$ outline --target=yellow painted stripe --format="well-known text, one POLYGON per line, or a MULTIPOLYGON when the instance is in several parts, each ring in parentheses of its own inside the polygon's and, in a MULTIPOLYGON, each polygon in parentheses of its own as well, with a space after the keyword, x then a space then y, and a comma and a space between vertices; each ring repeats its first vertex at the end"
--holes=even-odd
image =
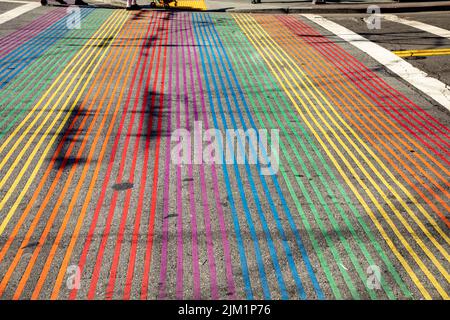
MULTIPOLYGON (((284 53, 289 61, 283 60, 294 66, 299 71, 300 75, 294 70, 294 74, 300 79, 301 83, 316 100, 323 109, 324 113, 328 116, 331 121, 339 130, 341 134, 334 132, 334 135, 343 147, 383 198, 405 227, 410 233, 425 253, 449 282, 450 278, 447 271, 433 254, 418 236, 391 201, 385 194, 377 183, 372 178, 370 174, 366 171, 365 166, 360 163, 348 148, 346 142, 341 141, 341 135, 345 136, 353 147, 369 166, 376 175, 391 192, 396 197, 398 201, 414 220, 425 234, 448 261, 449 257, 446 251, 436 240, 433 236, 404 201, 384 178, 360 149, 335 120, 336 117, 341 121, 346 128, 356 139, 370 154, 387 174, 410 199, 448 243, 448 239, 447 235, 436 223, 425 210, 401 183, 394 177, 390 171, 365 143, 341 117, 329 102, 298 66, 279 46, 266 32, 263 28, 259 27, 262 33, 272 42, 272 46, 276 51, 277 56, 284 53), (329 109, 324 107, 322 103, 310 89, 313 88, 327 105, 329 109), (330 115, 329 108, 334 114, 334 116, 330 115), (307 80, 308 86, 303 80, 307 80)), ((327 120, 323 118, 321 110, 316 113, 327 126, 329 130, 334 131, 327 120)), ((253 23, 255 20, 251 18, 253 23)))
POLYGON ((405 50, 391 51, 395 54, 401 57, 425 56, 437 56, 450 55, 450 48, 445 48, 443 49, 434 49, 414 50, 405 50))
MULTIPOLYGON (((359 154, 388 189, 392 192, 397 199, 408 212, 421 229, 429 238, 443 255, 450 261, 450 258, 447 252, 435 239, 428 231, 423 224, 410 209, 403 200, 373 165, 366 156, 356 145, 353 141, 335 120, 337 117, 341 122, 356 139, 375 160, 383 170, 409 198, 423 214, 429 222, 449 245, 450 241, 447 235, 423 207, 412 195, 406 187, 396 179, 392 173, 372 150, 361 138, 347 123, 324 96, 320 90, 316 87, 306 75, 288 55, 286 55, 290 63, 296 66, 296 69, 302 74, 301 83, 305 84, 302 79, 306 79, 309 85, 310 86, 305 86, 307 90, 319 103, 325 111, 329 118, 333 123, 352 145, 359 154), (321 102, 311 90, 310 90, 311 86, 314 90, 330 108, 333 112, 335 116, 330 115, 328 111, 324 107, 321 102)), ((275 50, 282 50, 282 48, 269 36, 265 30, 260 27, 260 29, 270 40, 274 45, 275 50)), ((344 142, 343 142, 344 149, 348 145, 344 142)), ((379 186, 375 183, 373 183, 375 187, 379 186)), ((392 206, 390 207, 394 210, 397 210, 392 206)), ((365 167, 361 169, 365 172, 365 167)), ((341 141, 339 136, 336 138, 341 141)), ((255 23, 258 22, 252 18, 255 23)), ((298 74, 294 71, 297 76, 298 74)))
POLYGON ((89 82, 78 81, 73 89, 71 86, 78 78, 79 74, 83 71, 83 78, 87 73, 96 60, 89 57, 95 52, 97 42, 103 39, 104 34, 111 31, 118 21, 124 20, 129 14, 121 10, 113 14, 84 46, 54 81, 50 87, 18 127, 10 135, 0 149, 1 151, 7 146, 9 141, 14 137, 19 137, 14 145, 3 160, 0 169, 18 148, 20 143, 24 138, 28 137, 27 144, 23 147, 8 171, 0 183, 0 188, 2 188, 8 179, 19 165, 22 168, 15 178, 13 183, 6 193, 0 204, 0 210, 2 210, 9 198, 16 194, 16 188, 24 177, 28 179, 20 194, 6 216, 3 220, 0 226, 0 235, 2 235, 7 225, 34 179, 52 147, 59 134, 64 127, 70 116, 72 111, 77 105, 74 101, 68 110, 65 109, 80 85, 84 83, 82 88, 76 97, 75 101, 79 100, 89 82), (45 140, 45 138, 51 134, 51 138, 30 175, 26 174, 31 163, 45 140), (44 133, 41 132, 49 118, 58 109, 57 115, 44 133), (33 150, 26 160, 25 164, 19 164, 25 152, 32 145, 33 150), (24 132, 20 134, 20 131, 31 117, 35 118, 24 132), (65 115, 57 129, 52 133, 54 125, 63 114, 65 115), (39 127, 30 134, 33 125, 40 121, 39 127), (36 143, 32 143, 37 135, 42 135, 41 139, 36 143), (44 120, 40 120, 40 116, 45 112, 48 113, 44 120), (83 62, 75 74, 72 72, 83 62), (46 104, 42 105, 48 96, 50 96, 46 104), (65 101, 63 105, 59 105, 62 99, 65 101), (68 96, 66 94, 69 89, 72 90, 68 96), (55 103, 51 102, 57 97, 59 97, 55 103), (65 75, 66 76, 62 81, 61 78, 65 75), (36 110, 40 110, 36 115, 36 110), (63 92, 59 91, 64 88, 63 92), (52 108, 48 109, 51 104, 52 108), (66 82, 70 79, 69 83, 66 82))
MULTIPOLYGON (((267 54, 264 54, 255 42, 255 38, 256 30, 246 26, 246 22, 254 23, 254 20, 247 15, 245 20, 243 16, 233 15, 236 21, 270 67, 288 96, 298 111, 300 115, 311 130, 331 160, 361 203, 392 250, 409 274, 419 289, 426 298, 431 298, 428 292, 393 243, 369 207, 333 156, 327 148, 320 136, 325 137, 336 152, 351 172, 354 177, 358 176, 352 166, 330 138, 327 133, 317 121, 315 116, 311 112, 309 108, 312 106, 330 130, 334 132, 333 136, 337 138, 342 146, 357 164, 387 203, 391 203, 389 204, 399 218, 405 220, 380 188, 373 180, 358 160, 354 156, 340 138, 340 135, 335 132, 323 118, 320 111, 318 111, 314 102, 312 102, 302 89, 306 87, 311 95, 315 97, 317 101, 329 116, 329 114, 320 101, 310 90, 302 79, 310 80, 303 74, 301 75, 294 70, 292 74, 286 69, 281 70, 279 65, 290 66, 297 66, 296 64, 283 58, 278 58, 284 56, 289 57, 284 51, 280 50, 272 51, 266 44, 261 44, 265 49, 271 51, 267 54), (307 111, 313 121, 323 134, 318 134, 305 116, 303 110, 307 111), (297 90, 301 91, 308 101, 308 104, 298 95, 297 90), (292 92, 301 103, 303 108, 297 104, 297 100, 293 97, 292 92), (297 82, 296 78, 302 82, 302 86, 297 82), (286 84, 290 85, 290 89, 286 88, 286 84), (275 58, 279 62, 274 62, 275 58), (284 79, 280 79, 281 74, 284 79), (291 78, 289 79, 286 74, 291 78)), ((362 179, 357 179, 358 182, 365 191, 397 236, 408 250, 411 255, 443 297, 448 297, 446 292, 413 250, 392 221, 387 213, 367 186, 362 179)), ((413 233, 413 237, 418 238, 410 227, 409 231, 413 233)), ((421 243, 424 250, 428 249, 421 243)), ((276 43, 271 47, 277 47, 276 43)), ((348 137, 345 132, 342 133, 348 137)), ((326 102, 325 98, 321 98, 326 102)))
MULTIPOLYGON (((77 159, 89 150, 79 181, 78 179, 75 192, 68 191, 78 168, 76 166, 72 166, 62 189, 61 195, 70 195, 71 199, 64 217, 46 259, 38 281, 35 286, 31 299, 37 299, 46 279, 67 226, 74 212, 73 208, 79 199, 78 193, 84 184, 88 172, 91 168, 91 164, 105 126, 108 122, 108 133, 114 126, 115 120, 120 108, 114 108, 114 99, 106 99, 111 93, 110 89, 114 83, 113 93, 123 82, 122 75, 124 70, 132 65, 127 61, 131 53, 132 49, 137 50, 137 46, 133 46, 128 40, 117 41, 116 45, 123 46, 128 49, 116 49, 110 50, 92 83, 97 86, 91 86, 85 95, 93 98, 84 100, 79 108, 89 113, 94 108, 93 116, 90 120, 90 125, 86 128, 82 126, 84 138, 76 154, 77 159), (112 108, 113 118, 108 118, 112 108), (95 127, 95 135, 91 134, 95 127), (100 118, 100 124, 97 123, 100 118), (120 71, 120 75, 116 78, 120 71)), ((12 299, 20 299, 24 289, 38 258, 42 247, 37 247, 28 263, 12 299)), ((111 42, 117 39, 140 36, 144 36, 144 28, 139 29, 133 20, 123 21, 119 29, 119 33, 115 35, 111 42), (129 28, 130 24, 134 27, 129 28)), ((60 196, 52 209, 48 208, 46 204, 41 206, 40 210, 47 211, 52 210, 51 214, 39 241, 41 243, 45 242, 51 229, 55 227, 54 223, 59 210, 65 197, 60 196)), ((96 166, 100 166, 102 158, 98 158, 96 166)), ((84 205, 89 205, 90 199, 86 198, 84 205)), ((51 194, 47 194, 44 201, 51 198, 51 194)), ((94 184, 97 179, 91 179, 90 185, 94 184)), ((60 180, 54 180, 52 186, 57 184, 60 180)), ((28 245, 24 241, 21 246, 28 245)), ((100 142, 107 145, 106 141, 100 142)), ((52 170, 50 165, 47 170, 52 170)), ((58 173, 62 173, 61 168, 58 173)))
MULTIPOLYGON (((62 74, 66 74, 66 77, 59 87, 64 87, 63 83, 69 78, 77 80, 82 70, 81 79, 84 79, 89 72, 88 78, 84 82, 80 81, 77 82, 77 86, 83 82, 84 84, 68 112, 65 120, 67 121, 68 117, 77 104, 94 74, 96 69, 100 66, 103 59, 109 50, 99 50, 97 46, 99 41, 101 41, 107 37, 116 38, 121 28, 128 18, 129 14, 122 10, 121 10, 113 14, 102 26, 86 45, 80 49, 80 52, 91 52, 88 58, 82 60, 90 61, 88 68, 80 68, 76 74, 68 73, 60 73, 62 74), (95 62, 96 62, 92 70, 89 67, 95 62), (94 52, 96 54, 91 58, 91 57, 94 52)), ((5 289, 15 269, 21 258, 23 251, 19 250, 7 271, 0 284, 0 296, 3 295, 5 289)), ((52 140, 56 139, 64 126, 65 122, 63 121, 59 128, 52 136, 52 140)), ((40 160, 40 165, 42 165, 45 153, 44 153, 40 160)), ((66 101, 65 106, 69 103, 71 99, 69 97, 66 101)), ((53 144, 49 142, 48 147, 51 147, 53 144)), ((76 56, 71 61, 77 61, 76 56)), ((72 95, 76 90, 77 89, 72 90, 72 95)), ((59 91, 57 90, 53 95, 54 95, 59 91)))
MULTIPOLYGON (((330 120, 347 139, 357 152, 369 166, 387 189, 394 195, 401 205, 409 214, 425 234, 448 261, 450 261, 450 257, 447 252, 428 230, 414 212, 391 186, 391 185, 375 167, 373 164, 336 121, 335 118, 339 119, 345 127, 374 159, 383 170, 419 210, 433 227, 449 245, 450 240, 446 232, 442 230, 435 220, 425 209, 401 182, 397 180, 390 170, 344 119, 340 115, 317 87, 311 81, 306 75, 288 55, 286 55, 290 63, 295 66, 301 75, 300 80, 307 90, 318 102, 328 116, 330 120), (328 106, 335 116, 329 114, 328 110, 310 89, 311 87, 328 106), (302 79, 304 79, 308 82, 307 86, 302 79)), ((365 167, 361 164, 360 168, 366 175, 377 190, 387 202, 392 210, 397 213, 398 217, 411 234, 415 234, 409 223, 405 220, 402 215, 387 197, 378 185, 366 171, 365 167)), ((435 265, 450 282, 450 277, 446 269, 442 267, 440 263, 428 249, 423 250, 435 264, 435 265)), ((281 52, 282 48, 271 38, 263 28, 259 27, 263 34, 270 39, 273 44, 274 49, 281 52)), ((336 136, 344 148, 354 160, 358 163, 356 159, 347 147, 347 144, 340 139, 341 135, 337 134, 336 136)), ((423 244, 422 240, 418 237, 416 241, 422 248, 426 248, 423 244)), ((318 114, 327 126, 329 122, 322 118, 320 111, 318 114)), ((298 76, 297 72, 293 72, 298 76)))
MULTIPOLYGON (((66 247, 64 257, 60 265, 57 277, 53 285, 53 290, 50 297, 51 300, 57 300, 63 283, 67 268, 80 235, 81 228, 85 221, 86 214, 88 213, 88 207, 92 198, 94 187, 97 181, 101 167, 101 161, 98 161, 93 173, 86 193, 85 200, 81 209, 69 243, 66 247)), ((145 36, 145 28, 143 28, 142 33, 132 40, 131 46, 135 48, 129 51, 125 59, 127 66, 126 70, 122 68, 112 92, 120 91, 116 100, 111 99, 107 106, 109 109, 113 103, 117 106, 121 106, 127 94, 125 88, 130 88, 132 81, 132 77, 133 65, 139 57, 140 53, 139 49, 141 45, 140 37, 145 36)), ((114 125, 109 125, 106 135, 106 140, 101 147, 98 157, 98 159, 103 159, 107 149, 109 138, 113 136, 114 125)), ((115 110, 110 121, 115 124, 117 112, 124 110, 120 108, 119 110, 115 110)), ((146 16, 146 22, 144 26, 155 18, 150 15, 146 16)), ((32 296, 39 295, 40 288, 36 286, 32 296)), ((49 267, 46 262, 43 272, 39 278, 43 278, 44 271, 49 267)), ((154 35, 155 30, 153 28, 150 36, 154 35)), ((54 258, 49 255, 49 260, 54 258)), ((81 174, 85 174, 85 168, 81 174)), ((52 250, 55 245, 54 243, 52 250)))

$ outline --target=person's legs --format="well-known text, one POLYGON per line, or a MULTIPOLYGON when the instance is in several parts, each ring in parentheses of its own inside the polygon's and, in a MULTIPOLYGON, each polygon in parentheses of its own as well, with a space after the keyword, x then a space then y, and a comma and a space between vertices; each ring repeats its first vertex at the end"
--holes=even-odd
POLYGON ((137 0, 127 0, 127 4, 126 9, 129 10, 140 10, 140 6, 137 4, 137 0))

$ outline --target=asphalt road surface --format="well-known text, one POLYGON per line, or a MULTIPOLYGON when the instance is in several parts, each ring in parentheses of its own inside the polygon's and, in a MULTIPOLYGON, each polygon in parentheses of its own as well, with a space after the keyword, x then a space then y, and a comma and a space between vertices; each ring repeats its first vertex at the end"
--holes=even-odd
MULTIPOLYGON (((450 110, 430 95, 432 81, 421 81, 416 86, 373 57, 374 52, 365 52, 310 17, 298 15, 240 14, 209 12, 203 1, 179 1, 179 6, 197 10, 154 10, 128 11, 111 8, 39 6, 0 24, 0 298, 7 299, 449 299, 450 110)), ((361 15, 325 15, 326 20, 336 23, 390 51, 413 52, 404 61, 448 85, 450 80, 450 38, 384 19, 380 29, 369 29, 361 15)), ((450 31, 449 12, 397 15, 450 31)), ((0 15, 19 8, 25 4, 0 0, 0 15)), ((445 97, 445 89, 433 94, 445 97)))

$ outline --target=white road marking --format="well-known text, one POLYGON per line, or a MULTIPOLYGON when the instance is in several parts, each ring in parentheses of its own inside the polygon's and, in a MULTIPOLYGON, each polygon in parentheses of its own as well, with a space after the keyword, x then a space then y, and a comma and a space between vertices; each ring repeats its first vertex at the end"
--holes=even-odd
POLYGON ((321 16, 312 14, 303 14, 303 16, 331 32, 367 54, 406 81, 438 102, 450 111, 450 91, 447 85, 435 78, 428 76, 428 74, 416 68, 390 51, 376 44, 348 29, 336 23, 326 19, 321 16))
POLYGON ((38 2, 33 2, 13 1, 9 1, 11 0, 6 1, 2 0, 0 2, 19 3, 24 3, 24 4, 20 6, 8 11, 1 14, 0 15, 0 24, 2 24, 15 18, 19 16, 40 6, 42 5, 38 2))
POLYGON ((404 19, 392 14, 381 14, 381 17, 387 20, 398 23, 404 24, 423 31, 449 39, 450 39, 450 31, 445 29, 424 23, 417 21, 404 19))

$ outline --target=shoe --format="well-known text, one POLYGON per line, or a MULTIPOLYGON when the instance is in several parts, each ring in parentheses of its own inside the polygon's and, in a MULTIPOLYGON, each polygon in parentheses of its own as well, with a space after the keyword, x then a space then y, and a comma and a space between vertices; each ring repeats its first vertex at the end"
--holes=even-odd
POLYGON ((82 0, 76 0, 74 4, 78 6, 88 6, 90 5, 82 0))
POLYGON ((141 6, 140 6, 137 4, 132 4, 130 8, 132 9, 130 10, 141 10, 141 6))
POLYGON ((66 4, 68 3, 63 0, 54 0, 60 4, 64 5, 68 5, 66 4))
POLYGON ((47 0, 41 0, 40 2, 42 6, 46 6, 48 4, 47 0))

